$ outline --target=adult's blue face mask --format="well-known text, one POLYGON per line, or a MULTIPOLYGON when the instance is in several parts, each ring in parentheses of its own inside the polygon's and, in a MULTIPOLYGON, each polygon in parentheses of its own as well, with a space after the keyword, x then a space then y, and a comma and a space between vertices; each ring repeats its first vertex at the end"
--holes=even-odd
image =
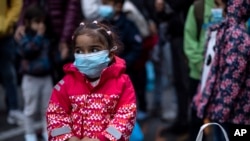
POLYGON ((114 15, 114 10, 112 6, 108 5, 101 5, 99 8, 98 12, 101 17, 107 19, 111 19, 114 15))
POLYGON ((107 50, 103 50, 95 53, 85 54, 74 54, 75 57, 74 66, 76 66, 80 72, 86 75, 87 77, 92 78, 96 78, 100 77, 101 73, 108 65, 110 61, 109 55, 109 51, 107 50))
POLYGON ((222 21, 224 17, 223 16, 223 9, 221 8, 213 8, 212 10, 211 8, 212 20, 211 18, 212 22, 216 23, 219 22, 221 22, 222 21))

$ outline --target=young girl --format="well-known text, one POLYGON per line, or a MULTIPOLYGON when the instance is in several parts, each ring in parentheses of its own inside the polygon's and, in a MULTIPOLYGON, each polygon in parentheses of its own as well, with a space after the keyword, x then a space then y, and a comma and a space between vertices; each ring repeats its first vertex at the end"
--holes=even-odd
POLYGON ((49 51, 50 45, 48 40, 45 35, 46 28, 45 21, 45 14, 43 10, 39 7, 35 5, 30 5, 26 10, 24 15, 25 29, 25 34, 19 43, 19 49, 21 57, 21 63, 20 72, 23 74, 21 87, 23 95, 24 103, 24 115, 27 117, 24 123, 25 131, 25 141, 37 141, 36 133, 33 127, 34 117, 36 116, 38 108, 36 107, 40 104, 41 105, 39 111, 41 114, 44 126, 43 131, 43 139, 47 140, 46 120, 45 114, 46 110, 53 87, 51 73, 51 61, 49 55, 49 51))
POLYGON ((125 61, 115 55, 115 50, 117 49, 118 45, 115 34, 105 25, 95 21, 92 23, 81 23, 72 36, 75 60, 73 63, 64 65, 65 77, 54 87, 47 111, 47 117, 49 140, 52 141, 93 141, 120 140, 127 141, 132 131, 136 117, 136 99, 134 90, 130 78, 125 73, 125 61))

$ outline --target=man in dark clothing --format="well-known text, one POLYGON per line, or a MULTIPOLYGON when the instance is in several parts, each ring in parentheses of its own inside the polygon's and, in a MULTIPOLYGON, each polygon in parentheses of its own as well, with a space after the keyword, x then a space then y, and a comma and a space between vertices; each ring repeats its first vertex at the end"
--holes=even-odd
POLYGON ((145 113, 146 113, 146 107, 147 109, 146 100, 145 88, 146 84, 146 72, 145 68, 143 68, 137 69, 139 57, 140 58, 141 58, 142 52, 142 39, 139 31, 135 24, 127 18, 125 13, 122 12, 122 8, 123 6, 124 0, 111 0, 107 2, 103 1, 104 4, 107 4, 112 6, 114 10, 114 15, 112 16, 108 19, 106 19, 114 28, 115 32, 117 32, 120 39, 121 39, 123 46, 124 46, 122 51, 118 55, 126 61, 127 72, 130 77, 135 88, 136 94, 137 95, 139 111, 145 113))

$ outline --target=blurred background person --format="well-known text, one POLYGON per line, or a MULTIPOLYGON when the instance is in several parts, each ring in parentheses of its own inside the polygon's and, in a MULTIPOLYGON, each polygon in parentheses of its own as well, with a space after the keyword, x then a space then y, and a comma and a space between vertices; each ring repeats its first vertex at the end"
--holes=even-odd
POLYGON ((46 0, 48 1, 40 0, 24 0, 24 2, 21 14, 19 20, 17 29, 15 33, 15 38, 18 42, 25 33, 25 30, 23 20, 24 13, 25 9, 27 6, 35 3, 39 5, 46 11, 48 19, 45 23, 48 23, 47 29, 48 29, 52 46, 51 50, 50 51, 50 55, 53 60, 53 73, 52 71, 53 76, 53 80, 54 84, 60 80, 63 76, 64 74, 63 69, 63 65, 74 60, 74 58, 72 54, 69 45, 70 47, 70 42, 73 31, 77 26, 82 18, 80 1, 76 0, 46 0))
POLYGON ((155 17, 158 33, 159 40, 158 41, 152 52, 152 61, 154 66, 155 78, 155 84, 153 100, 153 108, 149 110, 152 115, 160 116, 162 120, 167 121, 169 122, 174 120, 177 116, 177 108, 176 95, 176 91, 174 83, 173 64, 171 51, 170 38, 169 30, 168 25, 168 21, 173 11, 171 9, 168 4, 163 1, 165 0, 156 0, 155 3, 155 10, 156 14, 155 17))
MULTIPOLYGON (((226 19, 214 25, 210 28, 206 45, 207 51, 203 71, 203 75, 207 77, 202 77, 201 85, 197 93, 193 99, 193 107, 196 111, 197 116, 202 119, 208 118, 210 121, 220 123, 226 130, 230 141, 235 141, 240 139, 234 136, 236 129, 243 129, 250 130, 250 121, 249 117, 250 113, 249 92, 248 90, 250 85, 249 82, 250 77, 249 74, 249 56, 250 38, 247 33, 246 22, 250 16, 250 0, 240 0, 236 1, 232 0, 215 0, 216 7, 218 8, 214 17, 223 19, 224 15, 226 19)), ((215 140, 217 141, 223 140, 222 137, 221 132, 215 129, 215 140)), ((248 140, 247 137, 240 140, 248 140)))
POLYGON ((13 43, 13 38, 14 28, 19 16, 21 10, 22 4, 22 0, 1 0, 0 3, 0 57, 0 64, 1 68, 0 75, 0 82, 2 85, 5 91, 5 99, 7 111, 8 112, 7 121, 10 124, 14 124, 21 123, 23 119, 23 115, 21 111, 19 110, 18 95, 17 76, 15 68, 16 49, 13 43))
POLYGON ((186 104, 185 102, 186 111, 190 111, 190 117, 185 116, 185 121, 188 123, 190 136, 190 141, 195 139, 198 133, 200 127, 203 123, 203 120, 198 119, 196 115, 196 112, 191 108, 190 107, 190 103, 194 95, 196 94, 197 88, 201 78, 202 66, 204 58, 205 43, 206 37, 206 33, 208 29, 212 22, 211 19, 211 11, 213 7, 214 9, 214 0, 196 0, 189 8, 188 14, 185 22, 184 35, 184 51, 187 58, 189 69, 189 86, 187 98, 186 104))
POLYGON ((25 141, 38 141, 35 128, 33 127, 36 119, 37 115, 41 115, 40 121, 42 119, 43 127, 42 133, 43 137, 43 141, 48 141, 47 133, 47 129, 45 113, 49 100, 50 96, 52 92, 53 84, 51 73, 52 65, 52 60, 50 60, 49 53, 51 46, 49 39, 46 36, 46 26, 45 22, 46 16, 46 12, 42 8, 35 4, 33 4, 26 7, 24 15, 24 21, 25 33, 22 37, 18 43, 18 49, 21 57, 20 70, 22 76, 22 80, 21 85, 24 103, 24 114, 26 117, 24 124, 25 134, 25 141))
MULTIPOLYGON (((171 125, 165 128, 160 132, 161 136, 167 136, 168 133, 172 133, 179 134, 185 133, 188 131, 187 120, 187 100, 188 80, 188 76, 189 68, 188 70, 187 60, 183 50, 183 40, 184 34, 183 36, 184 25, 187 13, 189 7, 192 3, 192 0, 183 1, 179 0, 166 0, 161 2, 165 5, 168 5, 168 8, 164 7, 162 11, 157 13, 155 17, 157 22, 157 18, 167 23, 167 36, 165 35, 166 38, 168 38, 170 47, 172 64, 172 70, 173 74, 172 79, 176 93, 177 98, 176 103, 178 108, 176 112, 177 112, 177 116, 173 122, 171 122, 171 125), (171 11, 170 13, 165 12, 167 9, 171 11)), ((158 6, 163 6, 159 4, 158 4, 158 6)), ((159 0, 155 1, 156 2, 159 0)))

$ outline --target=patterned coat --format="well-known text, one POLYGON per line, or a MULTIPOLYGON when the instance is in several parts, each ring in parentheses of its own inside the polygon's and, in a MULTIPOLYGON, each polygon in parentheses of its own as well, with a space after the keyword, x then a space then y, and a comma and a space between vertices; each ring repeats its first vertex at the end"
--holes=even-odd
POLYGON ((73 64, 68 64, 64 66, 64 68, 66 75, 54 88, 50 102, 47 111, 47 116, 49 137, 50 141, 63 141, 73 136, 80 138, 88 137, 91 138, 97 138, 101 141, 104 141, 108 140, 113 141, 117 140, 122 141, 128 141, 133 128, 136 117, 136 99, 134 89, 128 75, 124 74, 125 68, 125 62, 121 59, 115 56, 115 61, 107 68, 102 73, 99 82, 94 88, 82 73, 81 74, 73 64), (121 135, 120 139, 114 137, 120 134, 121 135))
POLYGON ((208 75, 208 76, 204 90, 196 94, 193 100, 193 105, 197 112, 198 117, 203 118, 209 118, 210 120, 222 123, 226 122, 235 124, 239 124, 250 125, 250 39, 248 34, 247 34, 245 25, 246 21, 250 15, 250 0, 229 0, 228 4, 227 13, 227 17, 222 23, 211 28, 211 31, 218 31, 216 36, 216 42, 214 47, 215 51, 215 55, 212 62, 211 70, 208 75))

